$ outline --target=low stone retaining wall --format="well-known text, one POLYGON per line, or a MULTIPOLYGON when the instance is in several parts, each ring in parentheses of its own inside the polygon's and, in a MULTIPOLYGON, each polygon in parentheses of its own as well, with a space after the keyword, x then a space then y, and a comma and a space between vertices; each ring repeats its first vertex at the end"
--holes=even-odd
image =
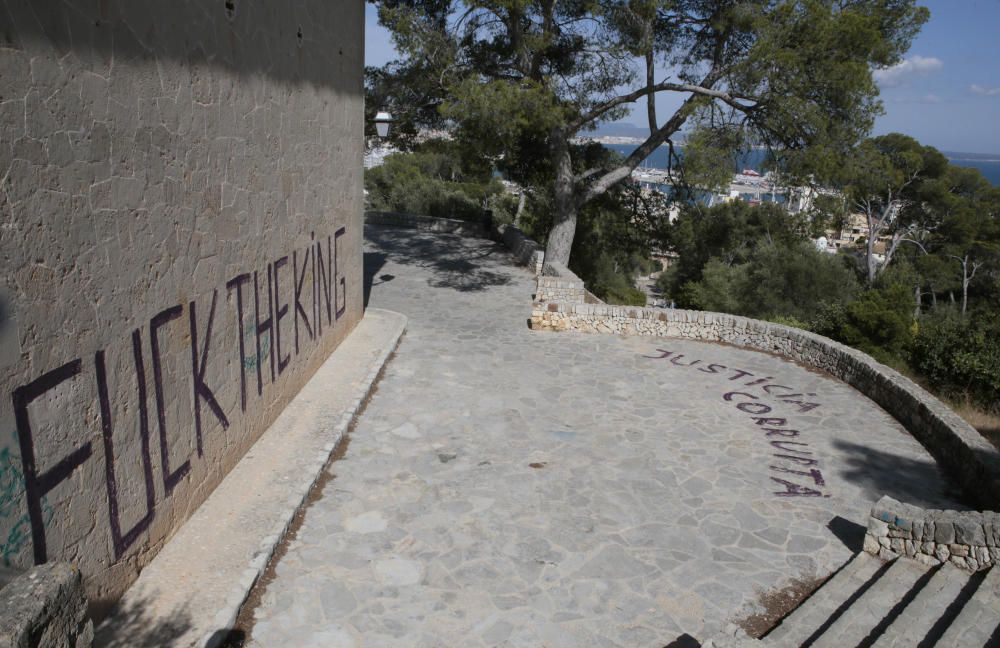
POLYGON ((483 237, 487 235, 483 223, 397 212, 375 211, 365 211, 364 220, 366 224, 378 225, 428 231, 450 233, 462 236, 483 237))
POLYGON ((901 554, 929 565, 950 562, 956 566, 973 572, 987 568, 1000 560, 1000 513, 971 511, 929 510, 901 503, 886 495, 876 503, 870 513, 863 550, 887 560, 901 554))
POLYGON ((0 648, 86 648, 91 646, 94 634, 93 626, 86 613, 87 605, 80 571, 66 563, 47 563, 33 568, 13 580, 0 591, 0 648))
POLYGON ((655 309, 576 303, 561 303, 553 299, 546 302, 536 298, 531 319, 532 329, 568 330, 691 339, 718 342, 779 354, 827 373, 857 389, 892 415, 934 456, 945 471, 964 488, 970 499, 984 509, 1000 510, 1000 453, 974 429, 937 399, 897 372, 877 362, 868 355, 819 335, 786 326, 731 315, 696 311, 655 309))
POLYGON ((515 259, 520 265, 524 265, 536 275, 541 275, 544 263, 544 251, 538 243, 528 237, 517 227, 513 225, 501 225, 495 230, 500 239, 513 255, 515 259))
POLYGON ((544 267, 542 274, 538 276, 535 297, 535 302, 548 302, 583 303, 586 298, 586 292, 583 281, 562 264, 548 263, 544 267))

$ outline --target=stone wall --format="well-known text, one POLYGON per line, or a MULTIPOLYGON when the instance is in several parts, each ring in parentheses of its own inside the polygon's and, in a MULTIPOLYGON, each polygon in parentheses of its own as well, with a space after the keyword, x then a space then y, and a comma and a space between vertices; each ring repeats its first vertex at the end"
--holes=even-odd
POLYGON ((87 616, 87 603, 79 570, 65 563, 50 563, 45 565, 34 567, 11 582, 0 591, 0 648, 86 648, 91 645, 94 635, 93 625, 87 616))
POLYGON ((544 249, 536 242, 528 237, 517 227, 513 225, 502 225, 497 228, 501 240, 513 255, 517 263, 525 266, 536 275, 540 275, 543 269, 544 261, 544 249))
POLYGON ((821 370, 856 388, 896 418, 936 458, 938 462, 964 489, 971 499, 987 509, 1000 509, 1000 453, 974 429, 937 399, 897 372, 879 363, 864 353, 807 331, 757 320, 716 313, 574 303, 542 302, 536 299, 531 316, 532 329, 564 330, 691 339, 725 343, 782 355, 808 366, 821 370))
POLYGON ((79 565, 91 599, 115 598, 229 471, 361 317, 363 3, 356 2, 254 0, 154 2, 150 0, 35 0, 0 4, 0 365, 0 561, 20 567, 59 559, 79 565))
POLYGON ((413 214, 401 212, 373 211, 365 211, 364 218, 367 224, 456 234, 462 236, 481 237, 485 236, 483 223, 413 214))
POLYGON ((546 263, 541 274, 537 277, 536 290, 534 301, 541 303, 549 302, 562 303, 583 303, 586 298, 586 292, 583 281, 562 264, 546 263))
POLYGON ((869 516, 864 546, 864 550, 887 560, 902 554, 928 565, 950 562, 956 566, 973 572, 987 568, 1000 560, 1000 513, 970 511, 926 510, 899 502, 886 495, 874 505, 869 516))

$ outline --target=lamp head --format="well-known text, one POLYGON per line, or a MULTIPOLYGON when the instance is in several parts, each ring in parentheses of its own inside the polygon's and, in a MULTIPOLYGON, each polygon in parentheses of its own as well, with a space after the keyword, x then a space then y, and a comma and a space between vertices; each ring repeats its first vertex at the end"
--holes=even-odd
POLYGON ((377 133, 380 138, 384 138, 388 137, 393 119, 389 113, 385 111, 379 111, 376 115, 374 119, 377 133))

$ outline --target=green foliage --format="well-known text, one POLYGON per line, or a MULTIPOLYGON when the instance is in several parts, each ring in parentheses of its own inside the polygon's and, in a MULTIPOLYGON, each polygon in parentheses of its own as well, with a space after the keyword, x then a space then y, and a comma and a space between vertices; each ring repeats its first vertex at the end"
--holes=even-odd
POLYGON ((645 306, 646 302, 646 297, 644 292, 634 287, 628 274, 617 268, 612 258, 606 254, 600 254, 587 273, 589 279, 587 283, 590 290, 601 299, 607 303, 614 304, 645 306))
POLYGON ((654 243, 660 218, 657 214, 657 205, 650 203, 632 186, 623 184, 584 208, 581 212, 571 258, 570 269, 584 281, 590 291, 607 303, 645 306, 645 293, 635 287, 633 281, 634 276, 648 274, 658 268, 658 264, 649 258, 649 252, 654 243))
POLYGON ((818 251, 808 243, 799 243, 786 248, 769 242, 757 248, 744 264, 730 265, 718 258, 712 258, 704 266, 700 280, 686 283, 681 292, 681 302, 699 309, 732 313, 762 319, 785 317, 800 322, 808 321, 823 304, 845 304, 852 298, 857 289, 857 282, 851 270, 838 258, 818 251))
POLYGON ((365 171, 365 185, 370 209, 479 221, 484 217, 484 205, 493 197, 500 197, 503 192, 502 184, 482 169, 468 163, 447 143, 434 142, 425 146, 412 153, 402 153, 388 156, 382 166, 365 171))
POLYGON ((919 332, 912 344, 909 356, 912 367, 925 377, 934 389, 948 398, 970 402, 990 412, 1000 414, 1000 320, 994 317, 971 320, 947 315, 922 320, 919 332))
MULTIPOLYGON (((775 164, 789 171, 826 177, 839 167, 839 158, 869 130, 881 108, 870 70, 898 63, 929 13, 911 0, 759 0, 739 1, 671 0, 475 0, 380 0, 379 20, 388 28, 403 59, 368 73, 369 105, 388 108, 400 118, 401 132, 411 132, 416 125, 452 126, 457 137, 520 184, 552 187, 554 224, 571 233, 579 209, 622 182, 643 159, 640 153, 612 165, 579 165, 576 148, 566 146, 574 136, 598 124, 624 117, 635 103, 653 96, 675 96, 673 114, 650 115, 651 133, 642 150, 649 150, 686 130, 695 132, 687 162, 692 181, 714 186, 723 181, 720 162, 751 145, 765 144, 775 156, 775 164)), ((570 236, 553 237, 552 258, 568 258, 570 236)))
POLYGON ((759 246, 772 243, 786 248, 805 241, 803 220, 772 204, 754 206, 738 201, 723 204, 709 209, 687 208, 666 232, 666 245, 680 255, 678 261, 657 283, 660 291, 673 297, 683 307, 691 306, 680 293, 683 285, 701 280, 703 269, 710 259, 716 258, 729 265, 739 265, 749 260, 759 246))
POLYGON ((745 315, 747 306, 742 294, 746 284, 743 266, 732 266, 717 258, 711 258, 702 269, 700 281, 684 283, 678 303, 696 309, 745 315))
POLYGON ((867 290, 856 300, 847 304, 828 305, 820 310, 810 323, 810 328, 816 332, 858 349, 891 366, 902 367, 906 352, 916 330, 913 314, 913 300, 909 290, 901 284, 894 284, 887 287, 867 290))

